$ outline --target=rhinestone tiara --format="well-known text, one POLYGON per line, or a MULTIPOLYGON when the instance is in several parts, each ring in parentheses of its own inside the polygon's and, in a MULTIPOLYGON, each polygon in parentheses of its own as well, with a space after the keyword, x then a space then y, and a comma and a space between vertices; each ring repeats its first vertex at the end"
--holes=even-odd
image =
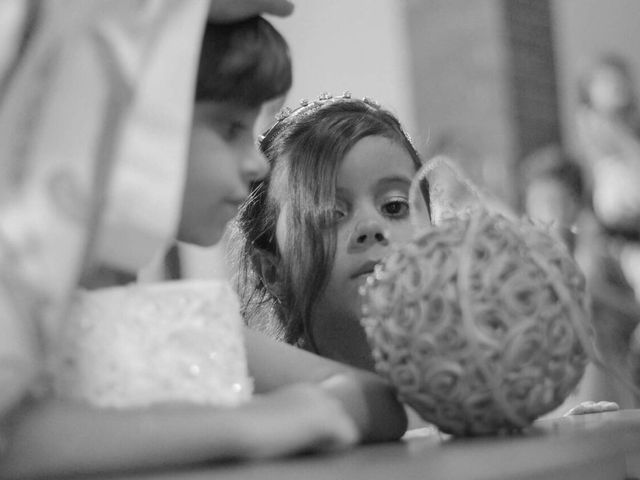
POLYGON ((364 97, 361 99, 354 99, 349 91, 345 91, 342 95, 335 96, 326 92, 321 93, 316 100, 302 99, 296 108, 286 107, 282 108, 275 116, 275 123, 262 134, 258 138, 258 144, 260 145, 268 135, 279 127, 285 120, 296 116, 315 107, 338 101, 351 100, 364 103, 369 106, 375 109, 381 108, 379 103, 368 97, 364 97))

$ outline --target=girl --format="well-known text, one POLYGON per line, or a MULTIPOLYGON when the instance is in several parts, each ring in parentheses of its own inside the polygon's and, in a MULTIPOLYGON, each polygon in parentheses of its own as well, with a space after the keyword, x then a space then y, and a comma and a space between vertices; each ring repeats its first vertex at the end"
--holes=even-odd
MULTIPOLYGON (((84 286, 104 285, 127 275, 139 259, 170 239, 156 220, 169 224, 176 219, 179 237, 205 244, 217 241, 236 201, 246 194, 249 181, 259 179, 265 169, 264 161, 249 149, 254 137, 250 133, 264 97, 253 103, 224 102, 197 88, 192 130, 183 129, 193 91, 188 89, 193 49, 179 42, 198 38, 197 19, 206 10, 207 2, 65 2, 47 2, 43 23, 53 19, 60 23, 36 36, 35 47, 45 45, 44 56, 28 58, 58 59, 43 69, 17 71, 15 88, 30 87, 42 77, 76 81, 56 84, 61 88, 42 91, 43 109, 59 114, 39 117, 39 130, 21 132, 33 142, 33 148, 10 153, 26 155, 25 163, 7 153, 0 160, 11 164, 16 184, 3 191, 4 208, 0 213, 0 247, 15 256, 2 257, 3 283, 9 293, 19 292, 32 309, 11 311, 6 302, 2 313, 24 314, 16 324, 26 326, 24 336, 40 329, 41 336, 31 335, 33 352, 38 346, 33 339, 55 337, 55 329, 42 328, 45 321, 65 313, 66 288, 75 285, 77 260, 86 260, 83 279, 84 286), (225 181, 206 197, 207 209, 199 209, 190 195, 203 191, 200 179, 216 170, 225 181), (99 75, 90 76, 96 64, 111 76, 103 90, 118 94, 101 103, 99 75), (126 141, 117 132, 134 133, 149 141, 148 132, 158 133, 151 143, 126 141), (107 114, 94 141, 96 118, 105 107, 107 114), (188 162, 179 137, 184 131, 190 140, 188 162), (186 177, 187 192, 181 203, 181 180, 186 177), (37 294, 58 288, 44 301, 37 294), (78 76, 78 62, 89 68, 78 76), (93 94, 78 100, 85 87, 93 94), (123 147, 138 147, 134 156, 123 147), (21 204, 23 196, 37 199, 21 204), (10 215, 23 210, 32 215, 10 215), (104 271, 115 271, 105 281, 104 271), (149 170, 130 169, 141 164, 149 170)), ((46 383, 17 405, 17 392, 2 414, 0 477, 45 477, 150 468, 171 467, 228 458, 262 458, 324 448, 343 448, 356 442, 398 438, 406 429, 406 417, 389 387, 379 379, 271 341, 250 331, 245 338, 248 365, 258 396, 232 409, 179 401, 127 409, 102 408, 52 395, 46 383)), ((275 65, 273 56, 282 46, 273 29, 256 19, 243 24, 240 36, 260 52, 250 58, 259 67, 275 65)), ((207 78, 201 70, 213 48, 228 47, 231 56, 239 45, 219 39, 211 44, 204 43, 198 83, 217 83, 219 77, 207 78)), ((21 120, 18 94, 14 107, 1 112, 21 120)), ((258 77, 247 73, 236 78, 238 88, 258 77)), ((6 135, 3 149, 10 151, 15 137, 6 135)), ((12 386, 9 382, 2 384, 1 396, 12 386)), ((7 361, 0 366, 10 369, 14 365, 7 361)), ((233 9, 242 2, 227 2, 233 9)))
POLYGON ((260 148, 270 163, 270 173, 255 185, 249 198, 239 212, 234 233, 237 238, 239 270, 238 287, 248 323, 269 328, 287 342, 329 358, 371 371, 373 364, 360 322, 360 305, 358 288, 394 242, 408 240, 412 232, 409 216, 409 188, 413 177, 421 165, 421 159, 396 118, 369 99, 357 100, 346 94, 340 97, 322 96, 316 102, 303 102, 302 106, 275 124, 261 139, 260 148), (272 318, 266 325, 262 320, 266 316, 272 318))

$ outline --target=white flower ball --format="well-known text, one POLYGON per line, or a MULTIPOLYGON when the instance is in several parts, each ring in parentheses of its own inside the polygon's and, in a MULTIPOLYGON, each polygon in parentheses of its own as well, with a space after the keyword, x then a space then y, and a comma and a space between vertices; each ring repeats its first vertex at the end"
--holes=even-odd
POLYGON ((451 218, 418 234, 413 241, 396 249, 371 275, 361 290, 363 297, 363 325, 369 341, 377 370, 397 388, 400 398, 416 410, 424 420, 434 424, 443 432, 458 435, 484 435, 523 429, 539 417, 560 405, 581 379, 586 365, 590 304, 583 276, 567 249, 548 233, 527 221, 515 221, 478 209, 463 218, 451 218))

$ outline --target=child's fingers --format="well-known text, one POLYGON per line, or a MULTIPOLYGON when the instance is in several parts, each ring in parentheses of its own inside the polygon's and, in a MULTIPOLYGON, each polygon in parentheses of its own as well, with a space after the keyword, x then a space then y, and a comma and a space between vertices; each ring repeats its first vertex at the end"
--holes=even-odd
POLYGON ((291 408, 287 410, 289 420, 297 421, 299 425, 291 424, 292 428, 303 434, 304 441, 307 445, 300 450, 332 450, 341 449, 355 444, 359 439, 359 433, 353 419, 347 415, 339 401, 315 385, 303 384, 286 388, 281 394, 283 399, 289 402, 291 408))
POLYGON ((578 406, 571 408, 564 416, 580 415, 585 413, 585 407, 582 405, 578 405, 578 406))
POLYGON ((236 21, 262 14, 269 14, 283 17, 291 14, 294 8, 293 2, 287 0, 210 0, 209 13, 209 18, 214 21, 223 23, 236 21))
POLYGON ((252 404, 247 406, 245 418, 251 426, 249 433, 243 437, 238 453, 238 457, 261 458, 290 455, 303 452, 311 452, 340 450, 351 446, 359 441, 359 433, 353 420, 345 412, 339 402, 315 385, 299 384, 279 390, 270 394, 257 396, 252 404))
POLYGON ((257 2, 261 5, 260 10, 261 12, 278 16, 287 16, 291 14, 294 9, 294 5, 291 1, 285 0, 262 0, 257 2))
POLYGON ((564 416, 578 415, 607 412, 608 411, 616 411, 620 409, 619 405, 615 402, 602 401, 598 402, 590 401, 586 401, 571 409, 564 416))
POLYGON ((601 404, 602 410, 603 412, 608 411, 616 411, 620 409, 619 405, 615 402, 608 402, 604 401, 602 402, 598 402, 601 404))

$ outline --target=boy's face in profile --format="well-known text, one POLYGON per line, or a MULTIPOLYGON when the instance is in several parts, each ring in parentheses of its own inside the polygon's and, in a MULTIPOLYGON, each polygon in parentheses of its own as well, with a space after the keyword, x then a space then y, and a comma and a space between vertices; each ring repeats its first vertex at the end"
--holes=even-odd
POLYGON ((250 182, 261 178, 267 173, 267 162, 259 152, 255 142, 254 127, 261 108, 243 106, 233 102, 206 101, 196 103, 193 115, 188 160, 188 165, 178 240, 202 246, 209 246, 218 242, 222 236, 226 225, 235 215, 240 204, 247 197, 250 182))
POLYGON ((263 103, 255 125, 255 133, 256 137, 260 136, 274 124, 276 116, 284 105, 286 98, 286 94, 285 94, 267 101, 263 103))

